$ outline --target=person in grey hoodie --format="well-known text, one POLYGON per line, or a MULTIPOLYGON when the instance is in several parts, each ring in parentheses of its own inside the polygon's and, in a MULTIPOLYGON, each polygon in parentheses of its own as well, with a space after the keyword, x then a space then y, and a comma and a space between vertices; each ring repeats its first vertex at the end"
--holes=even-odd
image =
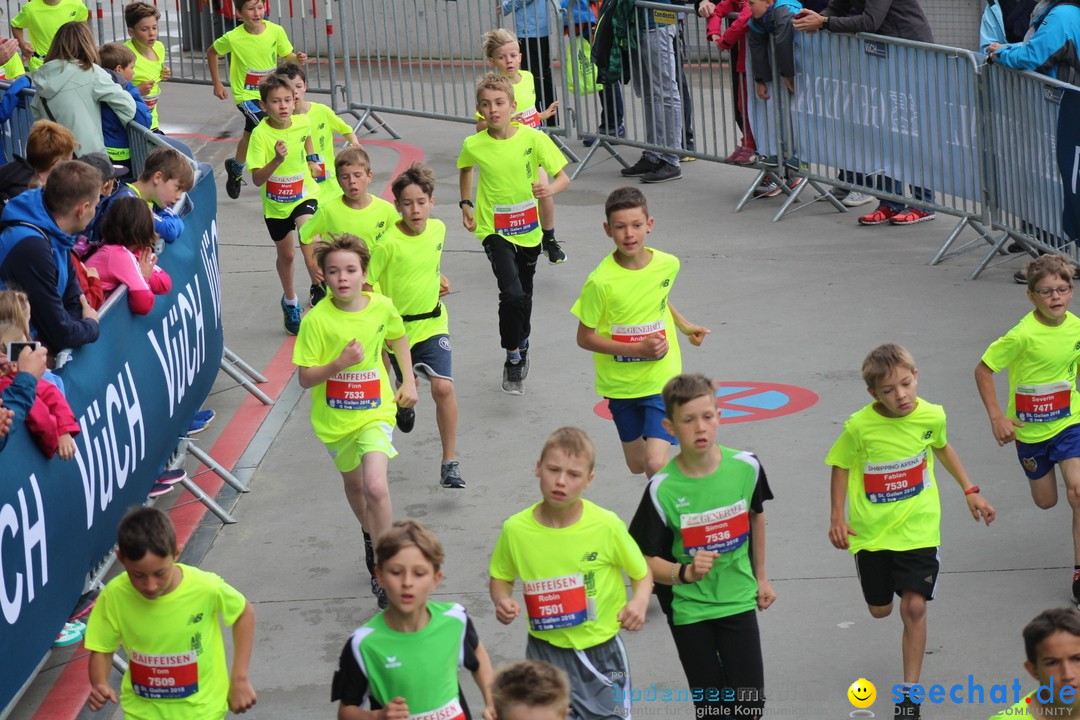
POLYGON ((52 120, 70 129, 79 143, 77 155, 106 151, 102 129, 100 103, 106 103, 125 127, 135 116, 135 101, 98 63, 98 52, 88 25, 74 22, 61 26, 55 36, 44 64, 31 73, 36 92, 30 106, 35 118, 52 120))

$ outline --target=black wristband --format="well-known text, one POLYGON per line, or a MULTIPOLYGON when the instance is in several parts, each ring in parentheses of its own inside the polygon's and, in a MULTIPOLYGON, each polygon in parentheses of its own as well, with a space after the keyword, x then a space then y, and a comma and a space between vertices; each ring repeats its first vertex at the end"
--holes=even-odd
POLYGON ((470 207, 475 207, 473 201, 469 199, 459 200, 459 208, 463 208, 466 204, 470 207))
POLYGON ((689 566, 686 564, 680 564, 680 567, 678 575, 680 582, 684 584, 688 583, 689 581, 686 576, 686 571, 689 566))

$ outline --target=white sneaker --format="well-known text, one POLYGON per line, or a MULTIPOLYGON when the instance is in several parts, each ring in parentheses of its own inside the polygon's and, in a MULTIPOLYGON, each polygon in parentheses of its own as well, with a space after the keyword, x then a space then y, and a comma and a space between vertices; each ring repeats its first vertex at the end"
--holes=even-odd
POLYGON ((861 192, 850 192, 846 197, 841 200, 842 204, 848 207, 856 207, 870 203, 876 199, 872 196, 861 192))

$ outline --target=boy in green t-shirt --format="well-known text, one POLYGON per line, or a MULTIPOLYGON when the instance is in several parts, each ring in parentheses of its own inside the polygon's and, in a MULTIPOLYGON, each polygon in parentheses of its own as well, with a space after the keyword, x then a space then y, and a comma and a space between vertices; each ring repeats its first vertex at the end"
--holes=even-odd
POLYGON ((765 571, 765 520, 763 502, 773 498, 764 470, 754 454, 717 445, 718 414, 713 382, 701 374, 683 374, 671 379, 661 392, 665 409, 664 428, 679 441, 679 454, 651 478, 629 528, 659 585, 671 586, 671 604, 664 609, 689 688, 741 688, 737 697, 728 700, 706 692, 693 695, 697 716, 760 717, 764 706, 764 674, 756 610, 766 610, 776 597, 765 571))
MULTIPOLYGON (((291 84, 287 78, 269 74, 259 84, 261 104, 267 115, 252 131, 250 147, 252 182, 263 190, 263 213, 266 225, 277 252, 276 268, 283 290, 281 301, 285 330, 292 335, 298 334, 301 320, 301 308, 294 289, 293 266, 295 251, 295 233, 317 210, 316 190, 312 175, 315 164, 310 124, 307 116, 293 116, 295 101, 291 84)), ((316 276, 309 268, 312 284, 316 284, 316 276)))
POLYGON ((362 291, 370 258, 366 244, 351 234, 328 236, 314 251, 331 296, 311 309, 301 327, 293 352, 293 362, 299 366, 300 387, 312 389, 311 423, 315 435, 324 443, 343 479, 346 497, 364 532, 366 563, 371 574, 371 588, 383 609, 388 601, 375 576, 372 544, 392 523, 392 509, 387 480, 388 460, 398 455, 391 441, 397 406, 412 407, 417 399, 409 344, 400 315, 386 296, 362 291), (403 375, 402 385, 393 393, 380 353, 387 341, 396 356, 403 375))
POLYGON ((169 80, 171 76, 171 69, 165 65, 166 53, 164 45, 158 39, 158 22, 160 18, 160 12, 154 5, 140 0, 135 0, 124 7, 124 14, 129 40, 123 43, 135 53, 134 82, 152 115, 151 130, 157 130, 159 126, 159 117, 157 105, 160 98, 160 83, 169 80))
POLYGON ((220 80, 219 57, 231 53, 229 68, 229 80, 235 102, 245 121, 245 127, 234 157, 226 159, 226 191, 229 197, 235 199, 239 197, 250 139, 255 128, 266 115, 266 111, 259 102, 261 81, 275 70, 280 60, 306 63, 308 57, 302 52, 296 52, 282 27, 272 22, 264 20, 265 6, 264 0, 233 0, 235 9, 243 24, 226 33, 216 40, 207 52, 208 66, 215 96, 222 100, 228 99, 228 91, 220 80))
POLYGON ((1032 261, 1026 270, 1027 296, 1035 309, 986 350, 975 370, 977 387, 990 419, 992 433, 1000 446, 1015 441, 1017 456, 1028 479, 1033 502, 1040 508, 1047 509, 1056 506, 1058 495, 1056 465, 1060 468, 1072 513, 1072 540, 1074 556, 1071 591, 1074 602, 1080 603, 1080 396, 1077 389, 1077 364, 1080 359, 1080 319, 1068 310, 1073 294, 1073 266, 1066 256, 1046 254, 1032 261), (993 373, 1008 369, 1009 395, 1007 413, 1002 413, 995 391, 993 373))
POLYGON ((280 66, 275 72, 289 79, 293 85, 296 102, 295 114, 308 116, 311 122, 314 149, 319 158, 316 162, 317 171, 314 175, 318 184, 318 193, 320 200, 325 201, 341 193, 341 189, 336 179, 335 166, 334 134, 341 135, 347 142, 349 147, 360 147, 360 143, 352 128, 327 105, 306 100, 307 85, 305 73, 298 63, 287 63, 280 66))
MULTIPOLYGON (((447 310, 441 301, 441 278, 440 267, 446 232, 445 223, 429 216, 434 204, 433 194, 435 182, 432 170, 416 162, 401 173, 393 182, 391 187, 401 219, 393 225, 373 248, 367 287, 376 283, 401 313, 409 340, 414 371, 424 376, 430 383, 442 448, 439 484, 445 488, 463 489, 466 483, 460 474, 456 451, 456 436, 458 409, 452 373, 451 350, 447 310)), ((398 408, 397 420, 404 433, 410 431, 415 421, 414 408, 398 408)), ((400 379, 400 372, 391 355, 391 360, 400 379)))
POLYGON ((126 719, 141 720, 152 718, 224 718, 228 711, 242 713, 256 704, 256 694, 247 676, 255 632, 254 610, 244 596, 215 574, 176 562, 180 551, 170 516, 155 507, 138 507, 128 512, 119 525, 116 556, 126 572, 112 579, 103 589, 88 620, 84 646, 89 650, 90 710, 97 712, 109 701, 121 703, 126 719), (113 654, 123 644, 129 665, 123 676, 119 697, 109 681, 113 654), (218 616, 233 629, 233 665, 229 672, 218 616))
POLYGON ((463 225, 480 239, 495 275, 499 290, 499 329, 501 345, 507 353, 503 368, 502 390, 507 394, 522 395, 529 367, 528 354, 532 306, 533 282, 542 239, 537 200, 553 196, 569 187, 570 178, 564 171, 566 160, 550 138, 541 132, 512 121, 516 108, 511 80, 496 74, 488 74, 476 85, 477 110, 484 118, 488 128, 465 139, 457 161, 463 225), (473 167, 480 167, 475 208, 472 198, 473 167), (553 179, 549 182, 537 174, 541 167, 553 179))
POLYGON ((549 662, 567 673, 571 686, 571 703, 575 716, 583 720, 630 716, 630 669, 619 633, 620 628, 635 631, 643 626, 652 586, 650 570, 619 516, 580 497, 594 477, 595 448, 587 435, 578 428, 566 427, 556 430, 546 441, 535 469, 543 499, 505 520, 489 564, 490 592, 498 621, 509 625, 521 612, 521 605, 512 597, 515 580, 521 577, 528 628, 526 658, 549 662), (627 602, 623 572, 631 579, 632 598, 627 602))
POLYGON ((42 66, 56 32, 61 26, 70 22, 87 22, 89 13, 88 9, 81 0, 28 0, 10 22, 13 37, 18 41, 21 54, 29 59, 28 70, 32 71, 42 66), (24 30, 28 31, 29 39, 24 34, 24 30))
POLYGON ((900 614, 903 625, 903 693, 894 710, 897 718, 919 718, 920 705, 906 692, 919 681, 925 646, 927 602, 934 597, 939 569, 941 506, 934 471, 935 458, 957 480, 973 518, 989 525, 997 513, 981 495, 979 486, 973 485, 947 438, 945 409, 917 397, 918 372, 911 354, 899 345, 887 344, 871 350, 862 364, 862 378, 873 401, 851 416, 824 461, 831 468, 831 513, 829 538, 834 547, 853 553, 864 597, 872 617, 883 618, 891 615, 894 595, 900 597, 900 614))
POLYGON ((331 700, 340 702, 337 718, 341 720, 403 720, 410 718, 468 720, 472 717, 458 681, 458 667, 470 670, 485 701, 484 720, 495 720, 491 694, 492 667, 490 659, 464 607, 458 603, 428 601, 442 579, 443 547, 431 530, 413 520, 396 521, 379 539, 377 575, 388 596, 389 606, 354 632, 344 646, 333 678, 331 700), (366 698, 370 710, 361 708, 366 698))
POLYGON ((1025 717, 1039 718, 1074 717, 1080 714, 1077 701, 1080 688, 1080 615, 1075 608, 1046 609, 1024 627, 1023 634, 1026 658, 1024 665, 1029 674, 1039 682, 1040 686, 1013 705, 992 716, 989 720, 1002 720, 1025 717))
POLYGON ((668 330, 673 328, 688 336, 692 345, 699 347, 710 330, 691 323, 669 303, 669 295, 680 268, 678 257, 645 246, 645 241, 654 224, 642 191, 632 187, 615 189, 606 200, 604 232, 614 240, 615 248, 590 274, 570 312, 578 318, 577 342, 580 347, 593 352, 598 393, 606 398, 622 444, 627 466, 633 474, 645 473, 649 479, 668 462, 669 447, 676 440, 663 426, 664 409, 660 393, 668 380, 683 371, 677 334, 672 334, 669 343, 668 330))
POLYGON ((491 685, 491 693, 496 717, 500 720, 567 720, 570 712, 570 690, 566 673, 545 661, 523 660, 512 664, 501 669, 496 673, 491 685))

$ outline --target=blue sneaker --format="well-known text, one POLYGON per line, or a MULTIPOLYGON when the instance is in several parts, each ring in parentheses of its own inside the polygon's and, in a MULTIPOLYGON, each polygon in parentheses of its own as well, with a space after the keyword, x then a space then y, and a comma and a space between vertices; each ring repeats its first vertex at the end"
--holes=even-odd
POLYGON ((283 295, 280 302, 284 318, 284 328, 289 335, 297 335, 300 327, 302 310, 299 305, 288 305, 283 295))
POLYGON ((187 434, 189 436, 200 433, 206 429, 208 425, 212 422, 216 415, 215 411, 211 409, 207 409, 198 411, 191 420, 187 434))

